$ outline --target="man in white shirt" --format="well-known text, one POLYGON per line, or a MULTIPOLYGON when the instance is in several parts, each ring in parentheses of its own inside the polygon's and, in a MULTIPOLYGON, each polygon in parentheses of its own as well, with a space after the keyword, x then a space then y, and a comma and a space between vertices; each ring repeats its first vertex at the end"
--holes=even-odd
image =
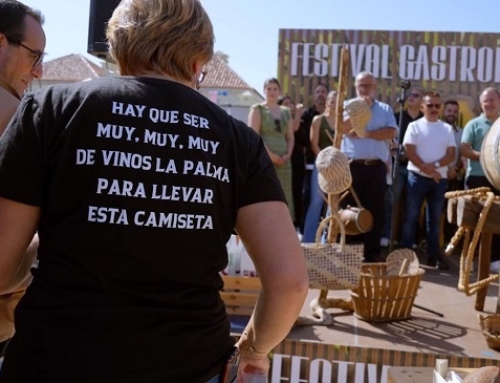
POLYGON ((428 265, 441 269, 448 269, 447 263, 443 260, 439 246, 439 221, 445 200, 444 195, 447 189, 447 175, 448 165, 455 161, 456 142, 451 126, 439 120, 439 113, 441 106, 440 95, 434 92, 429 92, 424 95, 422 105, 424 117, 410 123, 404 137, 403 143, 408 160, 407 201, 406 212, 402 234, 402 246, 411 249, 414 242, 416 227, 423 202, 427 201, 427 241, 428 265))

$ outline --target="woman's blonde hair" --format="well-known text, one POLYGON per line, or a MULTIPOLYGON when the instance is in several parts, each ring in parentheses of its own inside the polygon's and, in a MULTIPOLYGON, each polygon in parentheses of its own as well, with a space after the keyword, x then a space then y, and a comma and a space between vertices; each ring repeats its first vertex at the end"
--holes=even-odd
POLYGON ((114 12, 108 23, 106 34, 109 46, 110 55, 118 63, 121 75, 138 75, 149 71, 166 74, 176 79, 192 81, 194 73, 193 68, 194 63, 200 59, 204 64, 212 58, 214 45, 214 37, 213 28, 210 20, 199 0, 122 0, 114 12))

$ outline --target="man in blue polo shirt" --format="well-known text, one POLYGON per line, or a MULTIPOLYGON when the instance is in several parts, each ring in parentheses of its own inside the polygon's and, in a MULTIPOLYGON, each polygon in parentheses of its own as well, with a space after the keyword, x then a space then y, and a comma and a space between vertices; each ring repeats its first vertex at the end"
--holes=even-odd
MULTIPOLYGON (((359 137, 354 133, 349 119, 345 120, 343 128, 345 135, 342 141, 341 149, 351 161, 350 166, 353 181, 352 185, 362 205, 372 213, 374 225, 371 231, 363 234, 365 262, 376 262, 381 261, 380 254, 381 250, 380 243, 384 221, 384 206, 386 187, 387 162, 390 158, 390 154, 388 142, 397 136, 397 124, 392 110, 390 106, 373 98, 376 90, 376 82, 374 76, 368 72, 361 72, 356 76, 355 83, 357 98, 365 101, 371 109, 372 117, 366 127, 366 133, 364 138, 359 137)), ((345 203, 355 205, 352 195, 345 203)), ((352 101, 348 100, 346 104, 352 101)))
MULTIPOLYGON (((467 158, 467 164, 465 184, 465 189, 472 189, 480 187, 489 187, 495 194, 499 195, 500 191, 496 190, 490 183, 486 177, 480 162, 480 150, 485 136, 495 121, 499 117, 500 109, 500 92, 492 87, 488 87, 480 94, 480 103, 483 113, 479 116, 469 121, 466 125, 463 131, 460 150, 463 157, 467 158)), ((498 273, 500 264, 499 257, 500 235, 494 235, 492 243, 491 263, 490 272, 498 273)))

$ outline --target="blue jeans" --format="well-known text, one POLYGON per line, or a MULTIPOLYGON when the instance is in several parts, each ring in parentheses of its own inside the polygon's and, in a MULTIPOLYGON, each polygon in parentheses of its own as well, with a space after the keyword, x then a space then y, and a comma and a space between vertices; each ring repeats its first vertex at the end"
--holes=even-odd
POLYGON ((310 201, 305 219, 303 237, 302 241, 305 243, 310 243, 315 242, 316 237, 316 233, 319 225, 319 222, 325 201, 325 194, 320 188, 318 182, 318 171, 315 166, 311 176, 310 189, 310 201))
POLYGON ((219 383, 220 378, 219 375, 217 375, 211 379, 205 383, 219 383))
POLYGON ((404 188, 407 182, 408 172, 406 165, 398 165, 398 180, 396 189, 396 193, 394 196, 393 190, 393 186, 389 185, 386 193, 385 202, 385 213, 384 224, 382 232, 382 237, 390 239, 391 234, 392 214, 393 204, 399 207, 400 201, 401 196, 404 188))
POLYGON ((410 171, 408 175, 406 196, 407 200, 405 217, 403 225, 402 236, 402 246, 411 249, 415 239, 416 226, 420 216, 420 212, 424 199, 427 203, 426 214, 427 248, 427 252, 430 258, 435 258, 440 255, 439 246, 439 228, 440 214, 442 213, 445 200, 444 195, 447 189, 448 179, 442 179, 437 183, 431 178, 422 176, 410 171))

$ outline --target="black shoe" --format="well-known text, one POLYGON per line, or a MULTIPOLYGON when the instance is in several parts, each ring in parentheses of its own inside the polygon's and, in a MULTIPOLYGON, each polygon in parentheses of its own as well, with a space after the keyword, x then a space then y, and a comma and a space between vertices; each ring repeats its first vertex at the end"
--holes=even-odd
POLYGON ((435 258, 429 258, 427 261, 427 265, 435 268, 441 270, 447 270, 449 269, 449 265, 443 260, 439 260, 435 258))

